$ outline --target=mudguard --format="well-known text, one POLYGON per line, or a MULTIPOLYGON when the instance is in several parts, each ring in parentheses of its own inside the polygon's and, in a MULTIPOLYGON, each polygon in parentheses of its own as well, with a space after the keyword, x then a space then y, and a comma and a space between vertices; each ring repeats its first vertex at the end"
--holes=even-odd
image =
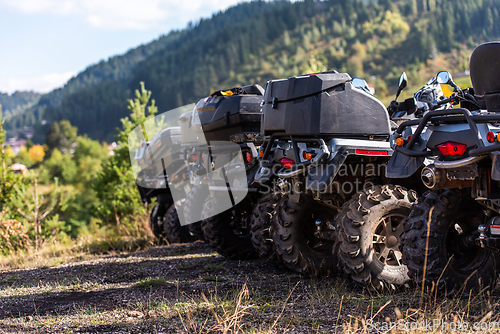
POLYGON ((253 184, 258 183, 263 184, 269 181, 269 180, 273 175, 272 171, 270 168, 260 167, 259 165, 259 168, 257 168, 253 178, 253 182, 248 184, 253 184))
POLYGON ((411 157, 399 152, 394 152, 389 161, 387 165, 386 172, 386 178, 407 178, 414 174, 419 168, 423 164, 425 157, 411 157))
POLYGON ((345 161, 348 155, 347 150, 340 149, 337 153, 334 158, 327 163, 319 165, 318 166, 309 168, 306 180, 306 189, 311 191, 320 192, 326 189, 333 181, 341 167, 345 161))
POLYGON ((500 181, 500 157, 497 155, 493 155, 492 159, 492 163, 491 178, 496 181, 500 181))

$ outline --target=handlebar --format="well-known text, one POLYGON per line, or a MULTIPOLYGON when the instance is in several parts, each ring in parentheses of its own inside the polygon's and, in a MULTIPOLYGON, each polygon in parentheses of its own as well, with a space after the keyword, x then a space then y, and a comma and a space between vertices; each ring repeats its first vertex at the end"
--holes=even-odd
POLYGON ((407 114, 411 114, 415 112, 417 108, 417 103, 414 97, 410 98, 409 98, 402 102, 392 101, 387 109, 390 116, 399 111, 407 111, 407 114))

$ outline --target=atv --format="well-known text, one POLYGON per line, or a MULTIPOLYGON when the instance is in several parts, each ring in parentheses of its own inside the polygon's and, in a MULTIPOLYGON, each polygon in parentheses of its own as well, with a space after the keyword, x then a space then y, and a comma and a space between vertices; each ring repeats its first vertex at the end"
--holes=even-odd
POLYGON ((261 167, 256 176, 256 180, 265 180, 272 175, 277 175, 277 189, 286 194, 281 200, 272 228, 272 235, 277 255, 287 267, 297 272, 315 276, 328 275, 335 272, 339 267, 356 282, 379 289, 388 284, 403 285, 408 279, 406 266, 401 261, 402 255, 400 241, 404 221, 417 197, 417 192, 403 187, 409 180, 394 185, 385 177, 384 168, 392 153, 388 140, 391 133, 391 124, 386 107, 370 93, 364 80, 356 78, 352 79, 348 74, 329 71, 267 82, 264 98, 261 134, 268 137, 261 147, 261 167))
POLYGON ((187 224, 200 221, 204 238, 217 252, 226 257, 234 259, 245 259, 260 256, 266 258, 273 252, 269 245, 270 208, 275 206, 279 198, 277 194, 269 194, 264 186, 254 182, 254 176, 258 167, 258 151, 262 142, 260 134, 262 96, 264 91, 259 85, 251 85, 216 92, 198 102, 193 110, 190 121, 190 129, 183 128, 182 134, 189 133, 199 140, 200 145, 193 147, 193 155, 196 161, 190 168, 190 177, 192 188, 187 194, 184 210, 187 224))
POLYGON ((409 276, 429 292, 449 296, 461 293, 468 295, 485 287, 492 287, 496 281, 498 261, 497 254, 500 250, 500 186, 500 166, 499 162, 500 134, 500 82, 498 78, 500 67, 498 58, 500 42, 481 44, 472 53, 470 59, 470 75, 473 88, 462 90, 454 83, 450 74, 444 71, 437 74, 437 83, 450 85, 454 92, 449 98, 440 99, 430 102, 430 110, 416 119, 401 123, 390 140, 395 151, 387 168, 388 176, 403 178, 416 174, 420 176, 422 182, 428 189, 413 207, 404 227, 404 232, 401 238, 403 246, 403 259, 409 270, 409 276), (438 108, 447 103, 460 104, 460 108, 438 108))
POLYGON ((151 211, 150 216, 150 226, 153 233, 157 239, 161 241, 165 240, 169 243, 182 243, 189 242, 199 239, 185 227, 181 225, 172 194, 171 187, 177 187, 178 183, 178 179, 187 174, 189 166, 183 156, 183 151, 180 149, 181 139, 180 127, 168 127, 160 130, 150 141, 141 141, 134 157, 135 162, 140 169, 136 178, 136 183, 143 203, 151 203, 156 196, 156 202, 151 211), (159 168, 155 161, 154 157, 164 157, 169 156, 170 165, 167 168, 175 172, 167 176, 164 172, 166 168, 159 168))

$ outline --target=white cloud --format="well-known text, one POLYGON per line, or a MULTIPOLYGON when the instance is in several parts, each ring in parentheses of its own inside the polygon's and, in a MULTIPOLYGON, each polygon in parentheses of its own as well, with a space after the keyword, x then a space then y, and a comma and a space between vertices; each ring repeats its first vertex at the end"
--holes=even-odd
POLYGON ((76 12, 77 0, 17 0, 13 1, 9 0, 0 0, 0 4, 13 10, 23 13, 30 14, 49 13, 59 15, 67 15, 76 12))
POLYGON ((61 87, 72 77, 73 77, 77 74, 73 72, 68 72, 66 73, 54 73, 41 76, 33 77, 22 77, 0 78, 0 92, 12 94, 16 91, 27 91, 31 90, 42 93, 46 93, 56 88, 61 87))
POLYGON ((45 14, 61 16, 76 16, 91 26, 102 29, 115 30, 147 30, 154 27, 170 26, 169 21, 185 24, 191 20, 195 21, 201 17, 208 17, 213 13, 246 0, 143 0, 139 1, 135 0, 14 0, 0 0, 0 6, 18 12, 29 14, 45 14), (210 12, 205 12, 209 8, 210 12))

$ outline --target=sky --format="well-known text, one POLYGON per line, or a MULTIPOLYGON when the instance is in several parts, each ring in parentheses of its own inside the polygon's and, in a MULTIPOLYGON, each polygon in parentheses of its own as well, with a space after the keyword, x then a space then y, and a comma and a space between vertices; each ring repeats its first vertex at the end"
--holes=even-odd
POLYGON ((184 29, 190 21, 196 22, 201 18, 211 17, 213 13, 226 9, 245 0, 0 0, 0 92, 11 94, 16 91, 29 90, 44 93, 63 86, 66 81, 89 66, 113 56, 121 54, 142 44, 146 44, 174 29, 184 29))

